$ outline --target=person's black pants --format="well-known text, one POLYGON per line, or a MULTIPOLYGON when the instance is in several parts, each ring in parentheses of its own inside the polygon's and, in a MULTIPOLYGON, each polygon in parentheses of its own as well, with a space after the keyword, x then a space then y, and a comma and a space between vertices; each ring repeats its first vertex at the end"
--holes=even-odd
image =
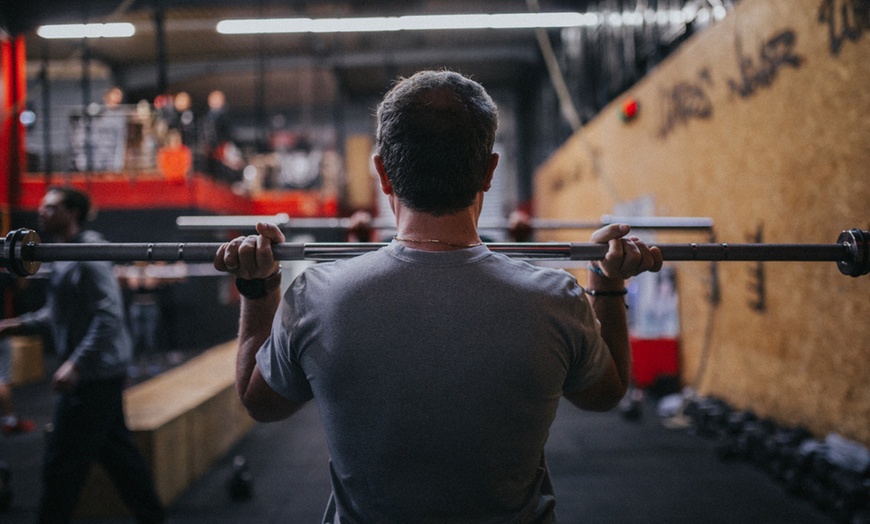
POLYGON ((61 394, 57 400, 53 430, 47 436, 43 468, 43 488, 39 522, 45 524, 69 523, 91 465, 95 462, 100 463, 113 480, 123 500, 139 522, 158 523, 164 520, 163 509, 156 493, 150 468, 134 444, 124 419, 122 394, 124 377, 107 380, 82 381, 74 392, 61 394))

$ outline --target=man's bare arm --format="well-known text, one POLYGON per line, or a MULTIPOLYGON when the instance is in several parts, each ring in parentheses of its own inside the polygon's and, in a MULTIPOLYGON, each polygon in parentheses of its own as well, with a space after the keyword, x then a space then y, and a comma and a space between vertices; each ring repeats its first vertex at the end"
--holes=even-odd
POLYGON ((655 247, 650 248, 642 241, 635 237, 624 238, 631 229, 625 225, 614 224, 596 231, 592 237, 592 242, 607 242, 609 246, 608 255, 596 267, 598 271, 590 271, 587 289, 595 293, 590 299, 595 316, 601 324, 601 335, 609 350, 611 358, 606 370, 596 382, 579 392, 565 392, 564 397, 582 409, 604 411, 614 408, 625 394, 630 382, 631 360, 626 311, 624 296, 617 294, 625 289, 625 280, 642 272, 660 270, 663 262, 661 252, 655 247))
MULTIPOLYGON (((236 368, 236 389, 242 403, 254 419, 263 422, 280 420, 288 417, 302 405, 282 396, 271 388, 260 373, 256 363, 256 353, 269 336, 273 319, 280 303, 280 287, 275 287, 262 297, 253 299, 242 297, 236 368)), ((234 274, 238 277, 248 279, 264 279, 276 273, 280 264, 274 259, 270 244, 284 242, 284 235, 275 225, 257 224, 258 235, 237 238, 221 246, 216 255, 214 264, 216 269, 234 274)))

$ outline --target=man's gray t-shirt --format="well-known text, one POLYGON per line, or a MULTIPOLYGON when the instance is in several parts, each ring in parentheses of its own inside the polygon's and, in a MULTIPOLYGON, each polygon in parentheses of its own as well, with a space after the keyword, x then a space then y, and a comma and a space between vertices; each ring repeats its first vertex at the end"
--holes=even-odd
POLYGON ((564 271, 538 267, 490 251, 484 246, 445 252, 415 251, 395 241, 383 249, 348 260, 312 266, 297 278, 284 296, 268 340, 256 355, 259 369, 273 390, 297 403, 316 398, 330 447, 333 496, 324 522, 552 522, 554 501, 543 450, 562 392, 582 390, 600 376, 610 358, 590 306, 576 280, 564 271))

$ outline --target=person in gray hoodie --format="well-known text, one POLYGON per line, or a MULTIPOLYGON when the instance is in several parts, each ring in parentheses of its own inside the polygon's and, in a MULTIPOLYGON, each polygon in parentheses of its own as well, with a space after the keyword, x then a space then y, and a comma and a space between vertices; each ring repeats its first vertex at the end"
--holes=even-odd
MULTIPOLYGON (((133 442, 124 418, 122 394, 126 379, 126 369, 132 355, 132 343, 125 324, 122 294, 110 262, 86 261, 61 261, 52 263, 46 302, 42 309, 0 322, 0 335, 34 333, 47 330, 51 333, 56 354, 61 362, 50 383, 58 395, 54 414, 53 427, 47 438, 43 466, 43 487, 38 522, 49 523, 69 523, 92 463, 99 462, 110 475, 124 501, 140 523, 164 522, 164 511, 155 489, 150 467, 133 442)), ((105 242, 100 233, 82 228, 91 210, 90 198, 85 193, 66 187, 49 187, 38 209, 39 227, 49 241, 65 243, 105 242)))

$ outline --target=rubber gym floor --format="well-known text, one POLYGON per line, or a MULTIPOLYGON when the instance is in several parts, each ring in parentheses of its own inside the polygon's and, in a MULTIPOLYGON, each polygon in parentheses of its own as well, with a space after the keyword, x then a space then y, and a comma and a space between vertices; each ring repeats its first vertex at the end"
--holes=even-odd
MULTIPOLYGON (((602 414, 582 412, 564 403, 558 412, 546 449, 557 497, 559 523, 677 524, 756 523, 783 524, 807 524, 835 522, 809 501, 791 496, 766 473, 746 462, 721 462, 714 453, 715 442, 683 430, 666 429, 658 418, 653 400, 647 400, 639 420, 628 420, 617 410, 602 414)), ((258 425, 203 477, 168 507, 168 522, 180 524, 319 523, 329 494, 328 455, 315 406, 311 403, 290 419, 277 423, 258 425), (227 489, 235 457, 244 456, 252 476, 252 496, 245 500, 233 500, 227 489)), ((37 422, 37 430, 28 434, 0 437, 0 457, 11 469, 12 508, 0 514, 0 523, 33 523, 38 504, 43 441, 42 427, 50 421, 53 400, 46 380, 14 389, 16 407, 21 414, 37 422)), ((133 522, 130 518, 76 519, 75 523, 111 524, 133 522)), ((56 364, 46 359, 46 376, 56 364)))

